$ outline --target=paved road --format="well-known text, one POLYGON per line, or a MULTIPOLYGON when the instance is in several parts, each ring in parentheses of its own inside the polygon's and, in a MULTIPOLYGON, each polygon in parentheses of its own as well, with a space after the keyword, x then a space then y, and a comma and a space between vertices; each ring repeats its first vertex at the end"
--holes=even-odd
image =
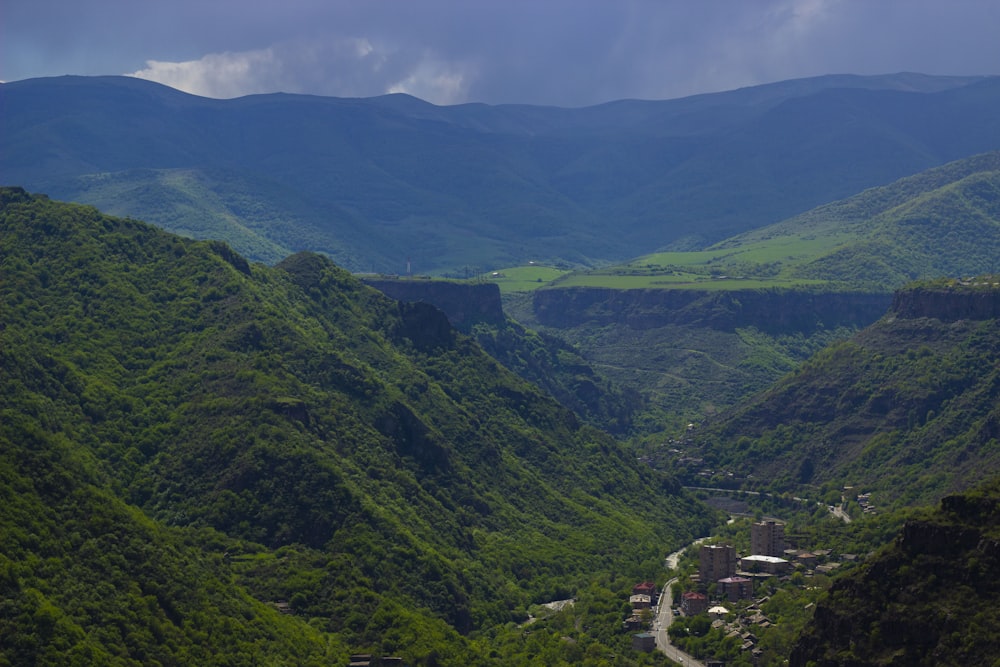
POLYGON ((667 582, 661 594, 657 613, 654 619, 653 633, 655 637, 657 648, 671 660, 682 665, 692 667, 704 667, 702 663, 692 656, 684 652, 670 643, 667 629, 674 619, 672 608, 672 585, 678 580, 674 578, 667 582))
MULTIPOLYGON (((682 651, 670 643, 667 629, 674 619, 672 608, 672 585, 677 581, 676 577, 667 582, 660 596, 657 611, 654 617, 653 633, 655 637, 657 648, 671 660, 682 665, 693 667, 704 667, 702 663, 692 656, 682 651)), ((666 564, 669 569, 676 569, 679 559, 688 546, 671 554, 666 557, 666 564)), ((691 544, 695 545, 699 544, 708 538, 700 538, 691 544)))

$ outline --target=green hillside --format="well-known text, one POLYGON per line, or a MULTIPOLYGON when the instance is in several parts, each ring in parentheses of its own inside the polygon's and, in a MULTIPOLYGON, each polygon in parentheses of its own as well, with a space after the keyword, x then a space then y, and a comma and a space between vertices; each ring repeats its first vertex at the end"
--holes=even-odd
POLYGON ((230 100, 205 99, 129 77, 61 77, 0 84, 3 130, 0 134, 0 170, 6 183, 141 219, 194 238, 223 240, 250 259, 271 262, 300 249, 324 253, 349 270, 400 274, 408 263, 419 273, 454 273, 471 266, 491 271, 532 261, 581 267, 617 262, 658 249, 700 249, 733 236, 943 163, 1000 147, 1000 128, 996 121, 1000 78, 901 75, 819 77, 674 100, 650 101, 625 100, 583 109, 471 104, 440 108, 399 94, 361 100, 289 95, 260 95, 230 100))
POLYGON ((995 569, 1000 565, 1000 479, 994 478, 971 492, 944 498, 937 509, 909 519, 893 543, 857 571, 835 583, 827 596, 817 604, 813 619, 791 654, 789 665, 829 667, 845 665, 997 665, 996 647, 1000 642, 1000 616, 995 612, 1000 596, 995 569))
POLYGON ((752 398, 708 428, 696 441, 704 468, 735 471, 734 483, 790 490, 809 485, 838 489, 845 485, 857 490, 851 493, 873 492, 872 502, 883 508, 933 502, 948 492, 961 491, 1000 470, 1000 372, 996 364, 1000 349, 997 321, 1000 316, 1000 291, 994 278, 966 283, 946 281, 908 288, 897 293, 894 306, 884 318, 845 341, 826 348, 768 390, 752 398))
POLYGON ((667 418, 680 425, 712 416, 771 384, 825 345, 841 340, 882 315, 892 290, 915 278, 972 275, 994 270, 1000 247, 1000 153, 992 152, 953 162, 816 209, 777 224, 740 235, 701 251, 655 253, 621 265, 563 275, 528 294, 507 297, 507 312, 526 325, 575 344, 585 358, 618 383, 641 392, 652 413, 635 421, 655 424, 667 418), (885 295, 876 309, 877 294, 885 295))
POLYGON ((700 251, 654 253, 617 266, 565 275, 551 282, 551 287, 603 287, 619 289, 677 289, 727 291, 768 288, 803 288, 891 290, 912 280, 944 276, 973 275, 994 269, 1000 248, 1000 152, 990 152, 944 165, 812 210, 782 222, 736 236, 700 251))
MULTIPOLYGON (((0 381, 3 470, 0 558, 0 657, 9 664, 65 664, 69 655, 82 664, 247 664, 242 655, 273 664, 325 664, 345 660, 350 650, 402 656, 411 664, 470 665, 499 650, 510 664, 531 664, 524 645, 507 643, 530 605, 580 594, 582 609, 660 571, 663 554, 706 529, 713 517, 680 492, 676 481, 639 464, 609 436, 585 426, 546 394, 502 368, 430 306, 391 301, 317 254, 296 254, 273 268, 250 264, 221 243, 188 241, 134 221, 106 217, 89 207, 61 204, 8 187, 0 192, 0 381), (277 614, 280 601, 292 615, 277 614)), ((595 655, 629 650, 616 626, 573 630, 579 651, 593 645, 595 655)), ((567 644, 540 631, 530 649, 559 655, 567 644)))

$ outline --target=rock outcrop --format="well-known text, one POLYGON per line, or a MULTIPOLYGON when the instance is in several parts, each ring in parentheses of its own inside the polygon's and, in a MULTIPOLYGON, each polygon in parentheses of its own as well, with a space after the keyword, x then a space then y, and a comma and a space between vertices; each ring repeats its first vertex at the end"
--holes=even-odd
POLYGON ((534 314, 541 324, 556 327, 567 327, 590 323, 595 325, 622 324, 637 329, 649 329, 672 324, 695 325, 726 331, 752 326, 768 332, 810 332, 822 327, 851 326, 864 327, 884 315, 892 300, 889 293, 847 292, 826 293, 802 290, 773 290, 710 291, 661 289, 640 289, 581 288, 539 289, 534 296, 534 314))
POLYGON ((461 330, 467 331, 476 323, 499 325, 505 321, 500 295, 499 287, 493 283, 463 283, 421 279, 403 279, 363 278, 363 282, 377 289, 392 298, 405 302, 423 302, 431 304, 445 313, 452 325, 461 330))
POLYGON ((934 515, 908 520, 895 543, 857 573, 838 580, 816 609, 812 624, 801 637, 790 658, 791 666, 900 665, 956 665, 989 664, 994 660, 1000 626, 996 612, 1000 589, 996 573, 1000 565, 999 531, 1000 527, 1000 479, 995 479, 977 491, 944 498, 934 515))
POLYGON ((929 317, 948 322, 963 320, 984 320, 1000 318, 1000 282, 986 282, 966 283, 956 282, 951 284, 932 287, 917 287, 898 290, 893 298, 892 311, 900 317, 913 319, 923 317, 929 317))

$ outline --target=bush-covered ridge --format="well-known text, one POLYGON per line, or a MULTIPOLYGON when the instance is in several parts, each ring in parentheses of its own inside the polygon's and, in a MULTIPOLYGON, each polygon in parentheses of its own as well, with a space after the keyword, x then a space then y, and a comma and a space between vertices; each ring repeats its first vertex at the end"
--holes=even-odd
POLYGON ((834 584, 827 597, 818 604, 811 624, 801 637, 789 660, 791 665, 825 667, 841 665, 988 665, 997 663, 996 647, 1000 641, 1000 616, 995 612, 1000 595, 996 572, 1000 564, 1000 478, 994 478, 971 492, 944 498, 937 510, 909 520, 893 544, 857 571, 834 584))
POLYGON ((5 660, 34 656, 44 665, 84 649, 115 664, 183 662, 183 656, 208 655, 221 664, 264 643, 273 659, 304 663, 358 647, 402 655, 415 664, 465 664, 490 652, 486 631, 521 617, 528 604, 571 595, 603 572, 649 577, 665 551, 705 528, 709 517, 678 493, 676 482, 639 465, 608 436, 585 426, 541 391, 502 368, 430 306, 391 301, 316 254, 294 255, 274 269, 250 264, 221 244, 180 239, 138 222, 109 218, 88 207, 65 205, 7 187, 0 191, 0 305, 0 388, 4 415, 0 428, 5 474, 0 519, 17 537, 0 544, 3 561, 5 660), (61 585, 70 570, 78 581, 100 580, 109 560, 120 563, 110 576, 117 593, 88 606, 79 588, 61 585), (279 616, 263 603, 286 599, 296 616, 279 616), (45 622, 59 630, 59 645, 42 631, 45 622), (88 515, 113 517, 93 524, 88 515), (151 573, 135 562, 156 564, 151 573))
POLYGON ((756 483, 789 489, 798 484, 828 484, 836 488, 844 484, 876 493, 882 506, 934 502, 945 493, 962 491, 1000 468, 1000 371, 994 362, 1000 355, 1000 340, 994 308, 969 309, 968 304, 995 303, 1000 289, 985 279, 975 279, 946 288, 948 281, 918 285, 899 291, 894 309, 876 323, 843 342, 825 348, 778 383, 717 421, 700 437, 708 468, 738 470, 742 479, 752 476, 756 483))
POLYGON ((993 271, 1000 244, 1000 152, 994 151, 958 160, 808 211, 781 222, 735 236, 703 250, 688 252, 662 252, 640 257, 625 264, 560 276, 551 287, 728 292, 744 292, 769 288, 790 288, 828 292, 857 290, 889 292, 914 280, 993 271))

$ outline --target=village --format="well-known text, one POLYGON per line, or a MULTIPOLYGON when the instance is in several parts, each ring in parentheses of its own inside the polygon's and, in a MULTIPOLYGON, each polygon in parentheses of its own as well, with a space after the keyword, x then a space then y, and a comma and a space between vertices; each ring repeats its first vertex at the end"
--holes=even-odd
MULTIPOLYGON (((791 548, 785 540, 785 524, 775 519, 764 519, 750 525, 750 554, 741 557, 730 544, 698 544, 698 572, 668 583, 671 595, 665 596, 672 608, 664 617, 658 614, 661 595, 654 582, 647 581, 634 585, 629 598, 631 613, 623 623, 623 629, 632 633, 632 646, 634 650, 649 652, 657 649, 656 635, 652 632, 658 616, 667 618, 666 625, 678 624, 674 632, 665 627, 671 637, 687 628, 700 628, 692 633, 716 629, 737 640, 755 665, 763 653, 758 646, 758 635, 774 625, 762 609, 773 591, 785 585, 805 585, 813 576, 830 574, 847 563, 857 562, 856 554, 834 554, 828 549, 791 548), (682 620, 690 621, 680 626, 682 620)), ((720 666, 720 662, 706 660, 705 665, 720 666)))

